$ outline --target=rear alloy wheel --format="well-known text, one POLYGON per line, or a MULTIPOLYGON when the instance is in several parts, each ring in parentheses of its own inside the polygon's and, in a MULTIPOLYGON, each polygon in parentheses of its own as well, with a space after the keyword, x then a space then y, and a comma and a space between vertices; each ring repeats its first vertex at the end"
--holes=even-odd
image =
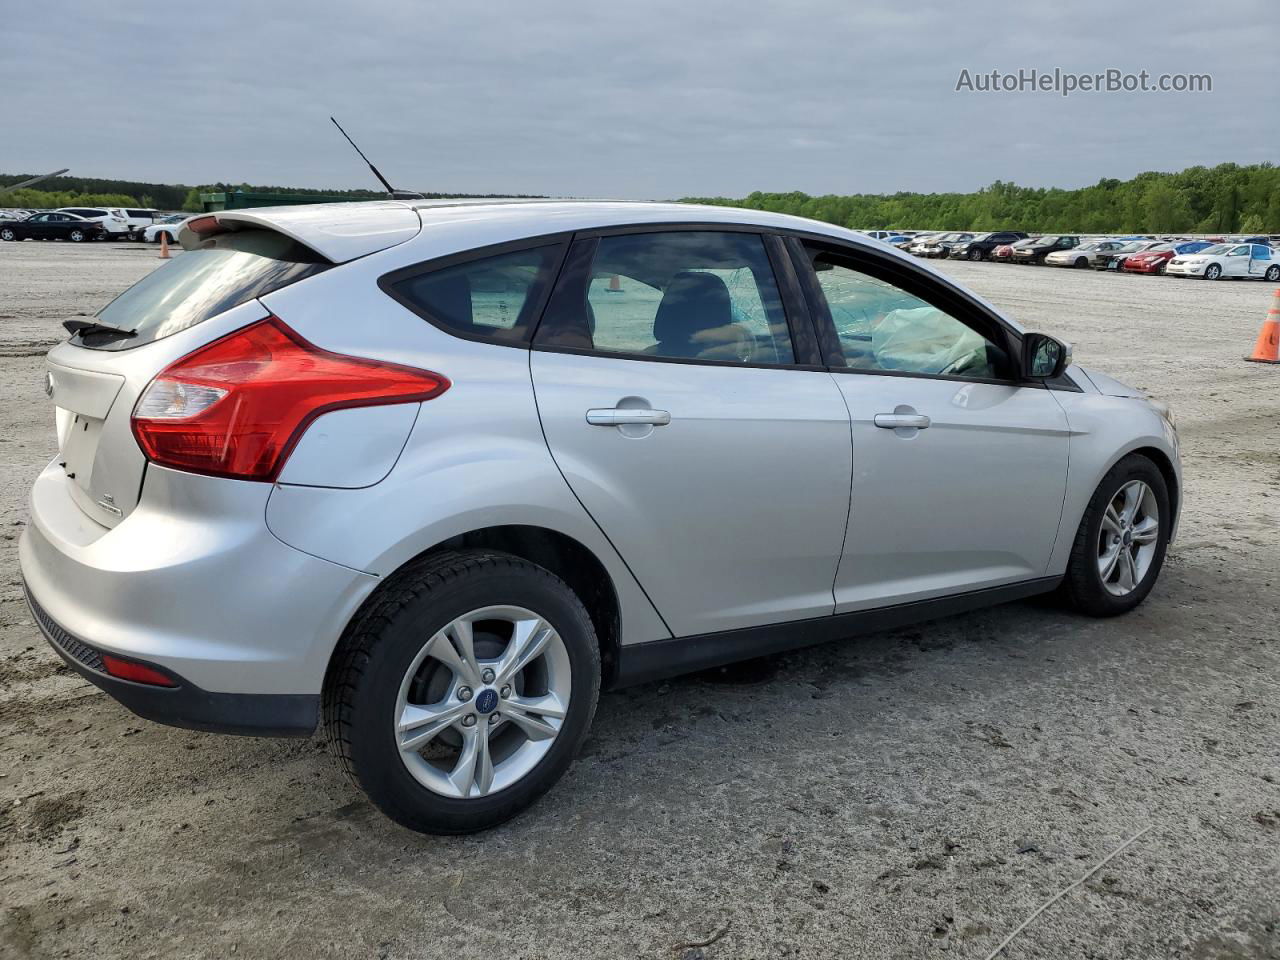
POLYGON ((1267 270, 1265 274, 1265 278, 1267 281, 1274 282, 1280 280, 1280 265, 1272 265, 1267 270))
POLYGON ((73 242, 82 242, 86 236, 83 230, 77 229, 72 229, 68 235, 69 239, 73 242))
POLYGON ((1164 561, 1172 520, 1167 481, 1149 458, 1134 454, 1119 461, 1103 479, 1087 507, 1076 536, 1062 589, 1069 602, 1083 613, 1095 616, 1111 616, 1129 611, 1138 605, 1152 589, 1164 561))
POLYGON ((354 621, 335 656, 325 691, 325 720, 332 747, 349 775, 384 813, 410 829, 431 833, 467 833, 492 827, 519 813, 556 782, 578 753, 594 713, 600 682, 599 651, 591 620, 576 596, 553 573, 513 556, 480 551, 439 554, 413 564, 391 580, 354 621))
POLYGON ((1216 280, 1220 278, 1222 271, 1221 267, 1217 264, 1210 264, 1206 269, 1204 275, 1205 279, 1210 280, 1216 280))
POLYGON ((0 229, 0 240, 7 242, 11 242, 16 240, 16 233, 11 228, 7 228, 0 229))

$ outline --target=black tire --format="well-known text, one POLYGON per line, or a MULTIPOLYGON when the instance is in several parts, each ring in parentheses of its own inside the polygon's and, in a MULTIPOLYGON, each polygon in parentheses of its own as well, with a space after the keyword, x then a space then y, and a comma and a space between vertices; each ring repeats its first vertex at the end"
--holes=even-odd
POLYGON ((1222 271, 1220 266, 1216 264, 1211 264, 1205 269, 1204 276, 1205 280, 1217 280, 1220 278, 1222 271))
POLYGON ((1129 612, 1146 598, 1158 577, 1165 557, 1173 518, 1167 483, 1162 473, 1150 459, 1139 454, 1132 454, 1123 458, 1105 475, 1089 502, 1075 536, 1066 574, 1060 592, 1063 599, 1079 612, 1096 617, 1109 617, 1129 612), (1159 529, 1154 556, 1148 570, 1132 591, 1123 596, 1115 596, 1104 587, 1098 567, 1098 547, 1104 514, 1108 505, 1124 485, 1133 480, 1141 480, 1151 488, 1159 508, 1159 529))
POLYGON ((968 251, 967 258, 973 262, 978 262, 984 260, 984 252, 980 249, 971 249, 968 251))
POLYGON ((490 551, 448 551, 413 562, 388 580, 353 620, 333 656, 323 695, 324 722, 331 750, 348 776, 385 815, 413 831, 436 834, 470 833, 497 826, 523 811, 558 781, 571 764, 586 737, 595 710, 601 682, 600 651, 590 617, 577 596, 554 573, 514 556, 490 551), (511 786, 483 797, 456 799, 432 792, 412 776, 400 757, 391 720, 402 678, 427 639, 454 619, 476 609, 496 604, 512 604, 532 610, 557 629, 568 653, 571 673, 569 707, 555 742, 536 766, 511 786))
POLYGON ((17 238, 16 233, 10 228, 5 228, 0 231, 0 240, 7 242, 14 242, 17 238))
POLYGON ((68 234, 68 239, 72 242, 78 243, 85 241, 86 235, 81 229, 73 229, 68 234))
POLYGON ((1272 282, 1280 281, 1280 265, 1272 265, 1267 270, 1264 276, 1267 281, 1272 282))
POLYGON ((1081 257, 1076 259, 1074 266, 1078 269, 1088 269, 1090 265, 1088 259, 1083 257, 1081 257))

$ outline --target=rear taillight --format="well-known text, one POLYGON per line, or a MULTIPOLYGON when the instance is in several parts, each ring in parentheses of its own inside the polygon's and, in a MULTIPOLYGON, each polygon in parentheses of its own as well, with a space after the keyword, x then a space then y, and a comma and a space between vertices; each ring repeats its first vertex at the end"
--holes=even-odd
POLYGON ((276 317, 270 317, 197 350, 166 368, 146 388, 133 411, 133 433, 149 460, 161 465, 203 474, 259 481, 273 481, 308 424, 322 414, 344 408, 424 401, 442 394, 451 385, 445 377, 428 371, 328 352, 308 343, 276 317))

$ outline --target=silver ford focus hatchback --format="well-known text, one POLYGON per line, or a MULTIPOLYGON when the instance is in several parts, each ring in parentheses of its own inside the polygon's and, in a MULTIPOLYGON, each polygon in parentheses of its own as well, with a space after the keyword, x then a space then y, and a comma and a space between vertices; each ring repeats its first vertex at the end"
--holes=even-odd
POLYGON ((585 739, 600 690, 1046 592, 1093 616, 1125 613, 1150 592, 1176 529, 1181 491, 1177 434, 1168 408, 1109 378, 1071 364, 1065 344, 1024 330, 979 298, 879 241, 826 224, 748 210, 669 204, 552 201, 386 202, 218 212, 186 222, 180 255, 126 291, 49 353, 46 388, 55 407, 59 454, 35 481, 19 558, 34 619, 66 663, 143 717, 186 727, 258 735, 310 735, 322 722, 339 762, 382 811, 415 830, 448 833, 492 827, 526 807, 562 775, 585 739))

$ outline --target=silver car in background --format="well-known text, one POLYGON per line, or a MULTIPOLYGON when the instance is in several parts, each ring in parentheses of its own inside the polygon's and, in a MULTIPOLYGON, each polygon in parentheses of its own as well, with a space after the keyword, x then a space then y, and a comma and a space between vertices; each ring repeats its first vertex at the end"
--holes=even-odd
POLYGON ((47 639, 70 666, 144 717, 188 727, 248 734, 307 736, 322 724, 339 762, 385 813, 416 831, 482 830, 515 815, 560 778, 586 737, 600 690, 1047 592, 1092 616, 1123 614, 1147 597, 1176 528, 1181 492, 1178 440, 1168 408, 1105 376, 1073 365, 1062 342, 1024 330, 978 297, 884 244, 836 226, 757 211, 673 204, 549 201, 393 201, 228 211, 188 219, 179 235, 185 251, 129 289, 49 353, 45 386, 55 411, 59 453, 35 481, 19 555, 29 603, 47 639))

